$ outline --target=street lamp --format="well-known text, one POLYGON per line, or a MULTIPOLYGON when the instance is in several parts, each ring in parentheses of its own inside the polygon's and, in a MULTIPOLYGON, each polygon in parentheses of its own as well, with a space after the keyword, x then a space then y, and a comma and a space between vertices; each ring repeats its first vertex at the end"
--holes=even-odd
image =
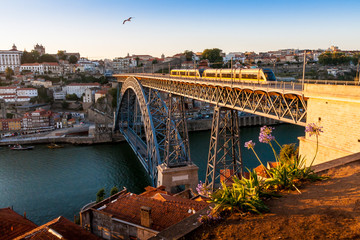
POLYGON ((306 49, 304 52, 303 66, 303 70, 302 83, 302 90, 304 90, 304 86, 305 72, 306 57, 306 49))

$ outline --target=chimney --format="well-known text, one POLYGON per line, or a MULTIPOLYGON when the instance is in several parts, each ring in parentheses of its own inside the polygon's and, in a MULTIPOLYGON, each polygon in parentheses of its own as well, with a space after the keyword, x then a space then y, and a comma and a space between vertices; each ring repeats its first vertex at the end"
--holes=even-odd
POLYGON ((151 228, 152 221, 151 218, 151 207, 141 206, 141 215, 140 213, 141 221, 141 225, 145 227, 151 228))

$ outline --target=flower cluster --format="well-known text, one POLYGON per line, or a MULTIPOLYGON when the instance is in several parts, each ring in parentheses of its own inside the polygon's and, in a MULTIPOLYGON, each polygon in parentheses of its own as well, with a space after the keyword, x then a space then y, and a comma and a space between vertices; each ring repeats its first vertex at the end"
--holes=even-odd
POLYGON ((199 222, 203 223, 207 223, 217 221, 222 219, 222 218, 219 213, 215 213, 212 207, 210 205, 210 210, 207 211, 207 215, 200 215, 200 217, 198 219, 199 222))
POLYGON ((248 149, 253 149, 255 145, 255 143, 251 140, 245 143, 245 147, 248 149))
POLYGON ((313 135, 319 136, 323 131, 322 129, 323 127, 318 126, 314 123, 311 123, 307 125, 305 129, 305 132, 310 134, 308 135, 311 137, 313 135))
POLYGON ((271 135, 272 131, 275 128, 271 127, 263 126, 262 128, 261 126, 259 138, 259 142, 264 143, 269 143, 273 140, 275 140, 275 137, 271 135))
POLYGON ((208 197, 210 196, 210 192, 206 185, 200 181, 201 182, 197 185, 196 189, 199 195, 200 195, 208 197))

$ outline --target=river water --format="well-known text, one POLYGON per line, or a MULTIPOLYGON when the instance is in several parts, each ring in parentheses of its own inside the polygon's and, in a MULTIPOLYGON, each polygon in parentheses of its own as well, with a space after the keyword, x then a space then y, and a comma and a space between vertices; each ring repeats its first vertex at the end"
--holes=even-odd
MULTIPOLYGON (((132 150, 127 143, 123 143, 82 146, 65 145, 62 149, 49 149, 44 145, 37 145, 33 151, 12 151, 5 147, 0 148, 0 208, 11 207, 20 214, 26 213, 28 218, 38 225, 43 224, 61 215, 72 220, 74 215, 79 213, 82 206, 96 199, 96 193, 103 186, 108 194, 113 186, 117 186, 120 190, 124 185, 130 192, 141 193, 146 186, 150 185, 150 180, 132 150)), ((202 131, 189 133, 191 156, 192 160, 199 168, 199 180, 204 181, 207 161, 210 131, 202 131)), ((272 152, 269 146, 258 142, 259 127, 243 127, 241 131, 242 147, 244 142, 252 139, 256 144, 255 148, 260 158, 264 161, 269 161, 273 159, 272 152)), ((298 143, 297 136, 304 136, 304 128, 289 124, 275 125, 274 135, 280 144, 291 143, 298 143)), ((257 166, 258 162, 250 150, 242 148, 242 155, 245 167, 252 168, 257 166)))

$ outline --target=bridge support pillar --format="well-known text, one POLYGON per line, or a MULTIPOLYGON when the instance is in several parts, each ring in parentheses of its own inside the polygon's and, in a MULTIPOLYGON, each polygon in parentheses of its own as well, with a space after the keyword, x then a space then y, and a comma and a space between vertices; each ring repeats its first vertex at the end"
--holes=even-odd
POLYGON ((360 110, 360 92, 358 86, 311 84, 306 84, 304 90, 304 96, 308 98, 307 105, 307 124, 314 123, 322 127, 323 132, 318 138, 318 144, 315 136, 310 136, 307 134, 303 137, 299 137, 300 142, 299 153, 307 159, 307 165, 309 165, 318 150, 314 165, 359 152, 360 152, 360 120, 359 116, 360 110))
POLYGON ((208 159, 205 183, 210 191, 214 191, 216 187, 221 181, 225 182, 230 181, 233 176, 238 176, 243 172, 240 143, 240 132, 238 111, 233 109, 223 108, 216 106, 214 110, 211 134, 208 159))
POLYGON ((184 185, 185 189, 190 188, 194 190, 198 183, 198 168, 196 165, 192 164, 180 167, 175 167, 171 168, 167 166, 164 162, 163 164, 157 166, 158 176, 157 181, 157 186, 165 186, 165 190, 174 193, 176 192, 176 187, 184 185))

